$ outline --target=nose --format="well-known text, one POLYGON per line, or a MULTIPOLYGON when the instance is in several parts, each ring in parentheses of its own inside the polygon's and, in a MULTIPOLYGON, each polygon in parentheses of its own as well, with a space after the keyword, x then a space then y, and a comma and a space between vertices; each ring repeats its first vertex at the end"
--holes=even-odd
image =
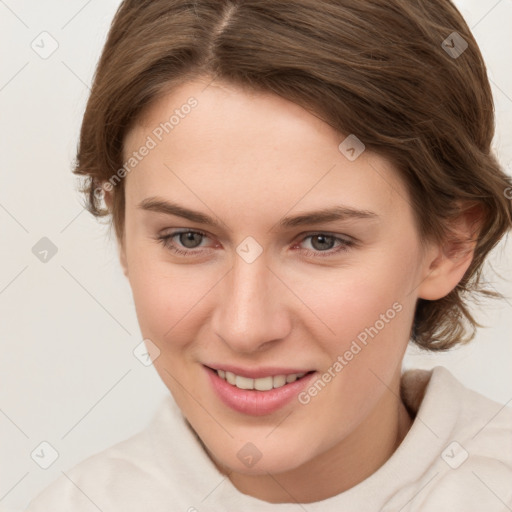
POLYGON ((243 353, 249 353, 256 352, 271 346, 288 335, 291 325, 290 315, 285 302, 290 299, 286 292, 286 288, 268 265, 267 261, 263 254, 250 264, 235 253, 233 267, 217 288, 217 299, 212 321, 213 330, 234 352, 243 353))

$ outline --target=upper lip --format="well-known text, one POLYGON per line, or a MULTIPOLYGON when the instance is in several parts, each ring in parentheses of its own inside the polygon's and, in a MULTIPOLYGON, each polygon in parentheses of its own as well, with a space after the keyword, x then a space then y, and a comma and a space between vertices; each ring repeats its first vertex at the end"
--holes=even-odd
POLYGON ((231 372, 236 375, 243 377, 256 379, 271 376, 285 375, 305 373, 311 372, 311 369, 286 368, 282 367, 268 367, 244 368, 226 364, 209 364, 204 366, 206 366, 214 370, 222 370, 231 372))

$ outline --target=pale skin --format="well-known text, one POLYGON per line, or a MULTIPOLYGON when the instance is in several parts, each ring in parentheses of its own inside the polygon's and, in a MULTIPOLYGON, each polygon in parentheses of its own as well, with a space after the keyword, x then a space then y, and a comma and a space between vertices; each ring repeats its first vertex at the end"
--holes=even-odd
MULTIPOLYGON (((153 364, 217 467, 243 493, 272 503, 320 501, 349 489, 375 472, 393 453, 413 423, 399 396, 400 371, 418 298, 435 300, 448 294, 462 278, 471 261, 472 250, 448 259, 449 246, 431 243, 422 249, 404 183, 389 162, 367 150, 352 163, 337 149, 344 137, 318 118, 297 105, 271 94, 250 93, 224 83, 205 78, 179 87, 151 106, 125 139, 125 157, 138 150, 161 122, 165 121, 193 95, 199 103, 126 177, 126 213, 123 240, 118 241, 121 263, 132 288, 141 333, 162 351, 153 364), (403 308, 306 406, 296 400, 270 415, 253 417, 231 410, 216 397, 201 365, 218 360, 243 367, 272 366, 309 368, 322 374, 343 354, 361 331, 375 323, 397 301, 403 308), (376 213, 375 218, 351 218, 285 228, 277 226, 281 218, 341 205, 376 213), (221 225, 214 227, 174 215, 144 210, 137 205, 154 196, 215 218, 221 225), (249 264, 235 252, 238 245, 250 235, 264 250, 256 260, 249 264), (190 254, 177 255, 155 239, 172 231, 202 231, 208 236, 175 236, 167 242, 190 254), (236 455, 248 441, 263 454, 258 463, 248 469, 236 455), (344 251, 334 252, 343 244, 328 236, 355 242, 344 251)), ((461 234, 470 236, 470 218, 461 217, 456 227, 461 234)))

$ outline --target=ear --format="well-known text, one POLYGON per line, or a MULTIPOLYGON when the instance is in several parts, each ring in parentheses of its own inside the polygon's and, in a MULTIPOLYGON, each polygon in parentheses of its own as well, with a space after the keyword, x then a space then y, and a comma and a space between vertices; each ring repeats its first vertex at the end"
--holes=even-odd
POLYGON ((482 226, 483 214, 481 206, 477 204, 467 205, 459 208, 461 212, 457 218, 450 223, 447 237, 441 245, 433 245, 426 254, 423 280, 418 288, 418 297, 428 300, 438 300, 449 294, 461 280, 472 262, 477 241, 482 226))
MULTIPOLYGON (((128 277, 128 268, 124 240, 117 240, 118 248, 118 254, 122 269, 125 276, 128 277)), ((113 210, 113 197, 111 191, 104 191, 104 197, 105 203, 109 211, 112 212, 113 210)))

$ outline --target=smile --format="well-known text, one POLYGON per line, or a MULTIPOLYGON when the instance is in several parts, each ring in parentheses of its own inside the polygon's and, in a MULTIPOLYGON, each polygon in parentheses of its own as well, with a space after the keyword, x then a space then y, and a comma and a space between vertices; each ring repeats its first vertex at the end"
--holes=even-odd
POLYGON ((269 390, 282 387, 287 384, 292 383, 306 375, 306 373, 294 373, 286 375, 269 376, 255 379, 241 376, 228 371, 220 370, 215 370, 218 376, 232 385, 240 389, 247 390, 269 391, 269 390))
POLYGON ((239 375, 231 370, 237 369, 232 366, 228 369, 215 368, 203 365, 209 385, 216 396, 224 405, 242 414, 257 416, 271 414, 291 403, 295 403, 296 408, 298 403, 295 399, 308 385, 319 372, 313 370, 305 372, 298 368, 291 369, 279 368, 239 369, 239 372, 246 375, 239 375))

